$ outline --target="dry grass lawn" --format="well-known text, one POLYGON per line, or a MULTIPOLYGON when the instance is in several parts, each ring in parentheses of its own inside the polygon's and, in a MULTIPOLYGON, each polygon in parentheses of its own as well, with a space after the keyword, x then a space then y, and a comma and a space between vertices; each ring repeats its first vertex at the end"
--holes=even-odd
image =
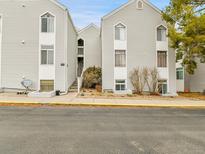
POLYGON ((205 100, 205 95, 204 95, 201 93, 179 93, 179 96, 182 97, 193 99, 205 100))
POLYGON ((130 95, 132 94, 117 94, 106 92, 104 93, 98 92, 94 89, 83 89, 79 95, 78 96, 78 97, 85 98, 100 98, 105 99, 103 98, 112 99, 135 99, 140 100, 147 99, 145 100, 160 99, 165 100, 170 99, 172 100, 178 98, 176 97, 164 97, 157 95, 150 95, 146 94, 142 95, 134 94, 130 95))
POLYGON ((199 93, 179 93, 179 96, 173 97, 166 97, 155 95, 143 94, 145 95, 131 94, 123 95, 111 93, 106 92, 106 93, 97 92, 95 89, 83 89, 79 95, 78 96, 78 97, 85 98, 100 98, 105 99, 103 98, 112 99, 127 99, 144 100, 142 99, 151 100, 155 99, 160 100, 175 100, 182 99, 199 100, 205 100, 205 95, 203 95, 199 93))

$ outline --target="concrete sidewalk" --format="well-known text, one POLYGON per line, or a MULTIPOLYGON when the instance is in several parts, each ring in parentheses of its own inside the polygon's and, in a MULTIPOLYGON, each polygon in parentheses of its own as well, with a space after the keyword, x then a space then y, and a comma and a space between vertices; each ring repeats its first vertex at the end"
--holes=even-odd
POLYGON ((121 99, 93 98, 79 98, 76 93, 69 93, 69 94, 62 96, 50 98, 32 98, 25 96, 19 96, 10 94, 0 94, 0 104, 3 105, 11 105, 9 104, 16 105, 14 104, 21 105, 30 105, 28 104, 37 105, 57 105, 78 106, 102 106, 123 107, 171 107, 190 108, 205 108, 205 101, 201 100, 197 100, 181 98, 176 98, 170 99, 172 98, 162 99, 156 99, 152 100, 148 99, 138 99, 140 100, 132 99, 125 99, 121 98, 121 99))

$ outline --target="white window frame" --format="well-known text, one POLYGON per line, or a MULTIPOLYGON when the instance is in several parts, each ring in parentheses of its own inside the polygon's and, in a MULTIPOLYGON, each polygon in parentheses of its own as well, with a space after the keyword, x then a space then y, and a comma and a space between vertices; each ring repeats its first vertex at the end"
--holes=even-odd
POLYGON ((168 68, 168 52, 167 51, 163 51, 157 50, 157 68, 168 68), (166 52, 166 67, 164 67, 158 66, 158 52, 166 52))
POLYGON ((55 33, 55 16, 51 13, 49 12, 48 12, 44 13, 44 14, 40 16, 40 26, 41 30, 40 28, 41 33, 55 33), (49 18, 53 18, 53 31, 48 31, 49 27, 48 24, 48 20, 49 18), (42 19, 47 19, 47 31, 45 32, 43 32, 42 25, 42 19), (51 16, 53 17, 42 17, 48 14, 49 14, 51 16))
POLYGON ((126 68, 127 66, 127 54, 126 50, 115 50, 114 56, 115 68, 117 67, 118 68, 126 68), (118 51, 123 51, 125 54, 125 66, 116 66, 116 52, 118 51))
POLYGON ((79 38, 78 40, 77 38, 77 44, 78 48, 77 53, 78 56, 84 56, 85 54, 85 40, 83 38, 79 38), (79 40, 82 40, 83 42, 83 46, 79 46, 78 43, 79 40), (83 54, 79 54, 79 49, 82 49, 83 50, 83 54))
MULTIPOLYGON (((40 60, 40 64, 43 65, 54 65, 55 61, 54 63, 55 59, 54 56, 55 58, 54 54, 55 56, 54 51, 54 45, 47 45, 49 46, 53 46, 52 50, 51 48, 46 48, 48 49, 44 48, 46 49, 42 48, 43 45, 41 45, 41 48, 40 55, 41 53, 40 58, 41 56, 40 60), (46 64, 42 64, 42 51, 46 51, 46 57, 47 55, 46 64), (47 53, 52 52, 53 52, 53 63, 49 64, 48 61, 49 63, 49 54, 47 53)), ((46 46, 46 45, 45 44, 45 46, 46 46)))
POLYGON ((80 38, 76 41, 82 40, 83 42, 83 46, 79 46, 79 45, 78 43, 78 47, 84 47, 85 46, 85 42, 84 39, 80 38))
POLYGON ((124 79, 115 79, 115 91, 117 92, 121 92, 126 91, 126 85, 127 87, 126 80, 124 79), (117 90, 116 87, 118 84, 120 86, 120 90, 117 90), (117 83, 117 81, 124 81, 124 83, 117 83), (123 84, 125 88, 124 87, 124 91, 122 88, 123 84))
POLYGON ((181 68, 176 68, 176 79, 179 80, 184 80, 184 71, 183 67, 179 67, 181 68), (183 76, 182 75, 182 79, 179 79, 177 74, 179 74, 177 73, 181 72, 183 76))
POLYGON ((168 93, 168 80, 162 80, 164 79, 158 81, 158 88, 160 84, 161 86, 162 84, 162 93, 159 93, 163 95, 168 93), (166 88, 166 93, 164 93, 164 88, 163 90, 164 86, 165 84, 166 86, 167 90, 166 88), (163 82, 162 83, 162 81, 163 81, 163 82))
MULTIPOLYGON (((121 22, 120 22, 115 25, 114 26, 114 40, 117 41, 126 41, 127 39, 127 29, 126 25, 121 22), (119 26, 120 25, 124 26, 124 38, 116 39, 116 30, 117 26, 119 26)), ((119 35, 121 36, 120 33, 119 35)))
POLYGON ((159 25, 158 27, 157 25, 156 32, 156 40, 159 42, 166 42, 167 40, 167 27, 166 27, 163 25, 159 25), (164 41, 161 37, 161 40, 158 40, 158 29, 159 27, 163 27, 165 30, 165 38, 164 41))

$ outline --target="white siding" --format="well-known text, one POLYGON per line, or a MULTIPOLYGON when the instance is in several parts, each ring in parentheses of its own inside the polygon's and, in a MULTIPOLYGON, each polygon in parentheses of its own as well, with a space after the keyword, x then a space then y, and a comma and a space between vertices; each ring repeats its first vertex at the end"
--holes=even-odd
POLYGON ((81 31, 79 33, 78 39, 82 38, 84 41, 84 67, 85 69, 89 67, 96 66, 100 67, 102 66, 101 62, 102 60, 101 45, 100 32, 99 28, 92 24, 91 24, 81 31))
MULTIPOLYGON (((160 25, 167 25, 163 21, 159 12, 152 8, 151 6, 144 2, 143 9, 141 10, 137 9, 135 1, 130 1, 134 3, 126 5, 120 10, 114 11, 111 15, 105 16, 102 21, 102 53, 103 89, 106 90, 113 90, 114 84, 114 79, 116 75, 115 69, 113 69, 114 63, 114 56, 113 51, 116 47, 121 48, 127 48, 127 78, 126 76, 128 87, 128 91, 133 89, 132 85, 129 79, 130 72, 137 67, 141 68, 146 67, 150 68, 157 67, 157 60, 156 56, 157 50, 162 50, 168 51, 168 42, 162 43, 158 43, 156 37, 157 31, 156 27, 160 25), (113 26, 120 22, 127 26, 127 45, 122 43, 118 43, 113 41, 115 36, 113 30, 113 26)), ((162 77, 168 79, 168 90, 174 94, 176 93, 175 64, 175 52, 171 53, 167 53, 170 57, 167 58, 169 63, 167 68, 161 72, 162 77), (169 61, 173 61, 172 63, 169 61)), ((121 71, 122 75, 125 73, 121 71)))
POLYGON ((4 35, 2 41, 2 52, 1 63, 2 68, 1 72, 2 76, 2 87, 9 88, 23 88, 20 83, 22 80, 22 76, 33 81, 33 89, 35 90, 39 89, 39 78, 55 78, 55 89, 57 90, 66 91, 69 83, 74 81, 75 75, 70 75, 75 73, 75 69, 73 69, 75 66, 74 58, 75 50, 75 43, 68 44, 71 42, 75 42, 75 37, 73 37, 76 33, 73 26, 71 26, 71 20, 68 16, 67 11, 57 5, 49 0, 23 1, 24 8, 21 1, 13 0, 15 1, 0 1, 0 14, 3 14, 5 18, 4 19, 3 26, 8 27, 2 30, 4 35), (54 68, 40 68, 39 64, 40 62, 39 53, 40 47, 39 42, 47 44, 54 43, 55 45, 55 63, 54 68), (50 12, 55 15, 56 23, 56 33, 50 36, 39 33, 40 29, 39 28, 40 23, 39 17, 46 12, 50 12), (67 37, 67 34, 71 35, 70 42, 67 37), (67 75, 70 70, 69 82, 68 84, 68 80, 67 75), (68 65, 68 57, 69 53, 71 57, 68 65), (70 22, 70 26, 65 25, 68 22, 70 22), (22 44, 23 39, 26 43, 22 44), (69 32, 68 28, 72 29, 69 32), (60 64, 65 64, 64 66, 60 64))

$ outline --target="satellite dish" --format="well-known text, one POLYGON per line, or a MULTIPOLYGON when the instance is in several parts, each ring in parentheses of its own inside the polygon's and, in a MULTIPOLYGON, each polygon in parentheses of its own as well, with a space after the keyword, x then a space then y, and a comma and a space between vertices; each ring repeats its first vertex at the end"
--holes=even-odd
POLYGON ((26 88, 26 92, 30 89, 32 85, 32 81, 28 79, 23 78, 23 81, 21 82, 22 86, 26 88))
POLYGON ((24 79, 21 83, 25 88, 31 87, 32 85, 32 81, 28 79, 24 79))

